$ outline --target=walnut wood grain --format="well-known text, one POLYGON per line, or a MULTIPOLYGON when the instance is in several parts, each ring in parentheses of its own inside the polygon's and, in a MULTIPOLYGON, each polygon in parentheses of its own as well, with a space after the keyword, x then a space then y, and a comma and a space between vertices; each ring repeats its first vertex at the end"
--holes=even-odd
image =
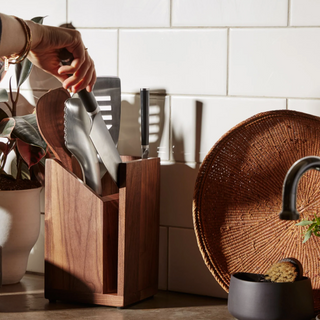
POLYGON ((41 134, 57 160, 61 162, 63 166, 72 172, 72 163, 71 154, 65 145, 64 138, 64 102, 71 97, 68 91, 61 87, 49 91, 39 98, 36 108, 36 113, 38 126, 41 134))
POLYGON ((45 246, 46 286, 55 289, 94 293, 116 292, 117 259, 118 203, 117 195, 106 197, 102 200, 74 176, 53 160, 47 160, 46 169, 50 174, 49 183, 46 184, 46 208, 45 221, 46 239, 45 246), (115 247, 108 250, 109 245, 115 247))
POLYGON ((120 164, 120 177, 123 178, 119 191, 119 239, 124 240, 119 243, 119 270, 124 270, 118 274, 118 293, 124 295, 125 299, 125 305, 140 300, 144 290, 151 288, 157 288, 158 275, 159 219, 159 195, 159 189, 160 173, 159 158, 134 161, 120 164), (130 267, 131 264, 135 265, 135 268, 130 267))
MULTIPOLYGON (((158 158, 142 160, 137 160, 121 163, 119 169, 120 187, 116 193, 101 197, 96 195, 73 175, 60 166, 55 160, 49 160, 46 169, 46 197, 45 280, 45 297, 51 300, 67 300, 122 307, 152 296, 157 292, 158 278, 159 222, 159 192, 160 162, 158 158)), ((106 190, 110 190, 114 187, 105 186, 106 190)))

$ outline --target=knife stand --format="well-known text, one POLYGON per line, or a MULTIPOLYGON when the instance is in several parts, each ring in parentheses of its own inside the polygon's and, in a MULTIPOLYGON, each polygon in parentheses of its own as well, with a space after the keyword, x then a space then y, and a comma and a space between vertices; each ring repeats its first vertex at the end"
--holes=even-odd
POLYGON ((100 197, 80 181, 76 176, 65 169, 55 160, 50 159, 46 161, 45 228, 45 297, 51 301, 64 300, 109 306, 124 307, 154 295, 157 291, 158 283, 159 221, 159 190, 160 162, 159 158, 155 158, 135 160, 125 157, 119 167, 119 188, 109 178, 103 179, 103 187, 104 195, 100 197))

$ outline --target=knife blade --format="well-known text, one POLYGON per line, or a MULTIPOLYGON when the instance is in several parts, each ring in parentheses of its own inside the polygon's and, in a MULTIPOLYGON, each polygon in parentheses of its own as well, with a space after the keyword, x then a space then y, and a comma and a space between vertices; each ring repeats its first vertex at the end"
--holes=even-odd
MULTIPOLYGON (((119 153, 107 128, 103 120, 101 112, 96 100, 92 92, 89 92, 84 89, 80 91, 79 90, 78 95, 82 102, 87 112, 91 119, 91 128, 89 136, 100 158, 110 175, 118 186, 118 168, 120 163, 122 162, 119 153)), ((59 54, 59 57, 62 65, 70 65, 73 59, 73 55, 66 49, 62 49, 59 54)))
POLYGON ((149 155, 149 89, 147 88, 141 88, 140 91, 141 111, 141 154, 142 154, 141 158, 143 159, 147 159, 149 155))
POLYGON ((65 103, 64 118, 65 145, 78 161, 82 170, 84 178, 84 183, 86 184, 98 194, 101 195, 102 191, 99 163, 96 151, 91 140, 88 135, 91 125, 89 117, 82 103, 80 98, 69 98, 65 103))
POLYGON ((93 94, 88 92, 84 89, 77 93, 91 119, 91 128, 89 136, 93 144, 103 163, 107 169, 110 175, 115 182, 118 183, 118 168, 120 163, 122 162, 119 153, 109 132, 103 120, 100 109, 97 103, 93 94))

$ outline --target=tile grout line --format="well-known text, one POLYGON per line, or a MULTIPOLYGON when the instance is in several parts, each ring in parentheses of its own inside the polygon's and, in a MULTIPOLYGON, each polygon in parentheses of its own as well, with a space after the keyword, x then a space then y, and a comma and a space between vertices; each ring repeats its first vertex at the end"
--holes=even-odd
POLYGON ((77 27, 78 30, 87 29, 98 30, 96 29, 103 30, 113 30, 117 29, 122 30, 138 30, 136 31, 145 30, 163 30, 167 31, 174 30, 204 30, 213 29, 211 30, 227 29, 231 28, 236 29, 281 29, 319 29, 320 25, 287 25, 288 21, 286 25, 277 25, 267 26, 269 25, 261 26, 256 25, 250 26, 239 26, 235 25, 235 26, 230 25, 212 26, 161 26, 157 27, 149 26, 142 27, 132 26, 121 27, 117 26, 103 27, 77 27))
POLYGON ((120 79, 119 71, 120 67, 119 69, 120 53, 120 30, 118 27, 117 32, 117 75, 120 79))
MULTIPOLYGON (((163 94, 161 93, 159 94, 154 93, 152 94, 158 97, 186 97, 186 98, 190 97, 211 98, 216 98, 239 99, 246 99, 269 100, 283 100, 287 99, 294 100, 313 100, 320 101, 320 97, 294 97, 290 96, 288 97, 282 96, 276 97, 278 96, 262 96, 240 95, 228 95, 200 94, 196 93, 192 94, 176 93, 169 93, 163 94)), ((27 92, 31 91, 36 92, 43 92, 43 93, 47 92, 50 88, 36 88, 32 89, 28 88, 21 88, 21 92, 27 92)), ((123 95, 137 95, 137 92, 132 91, 132 92, 127 91, 129 92, 122 92, 123 95)), ((5 88, 9 88, 7 87, 2 87, 5 88)))
POLYGON ((167 228, 179 229, 186 230, 194 230, 194 227, 193 226, 187 227, 182 226, 170 225, 160 225, 160 227, 167 228))
POLYGON ((174 1, 170 0, 170 5, 169 20, 169 27, 172 28, 173 27, 172 24, 172 12, 173 2, 174 1))
POLYGON ((167 230, 167 269, 166 286, 167 290, 169 290, 169 255, 170 257, 169 252, 170 248, 169 243, 169 237, 170 239, 169 235, 170 229, 169 231, 170 227, 168 226, 166 226, 167 230))
POLYGON ((66 23, 68 23, 68 0, 66 0, 66 23))
POLYGON ((227 53, 226 62, 226 96, 229 96, 229 67, 230 49, 230 28, 228 28, 227 31, 227 50, 226 55, 227 53))
POLYGON ((173 142, 172 135, 173 137, 172 122, 172 96, 169 96, 169 120, 168 118, 169 124, 169 161, 174 161, 174 160, 173 153, 174 155, 173 148, 173 142))
POLYGON ((288 8, 287 15, 288 13, 287 20, 287 27, 290 27, 290 21, 291 7, 291 0, 288 0, 288 8))

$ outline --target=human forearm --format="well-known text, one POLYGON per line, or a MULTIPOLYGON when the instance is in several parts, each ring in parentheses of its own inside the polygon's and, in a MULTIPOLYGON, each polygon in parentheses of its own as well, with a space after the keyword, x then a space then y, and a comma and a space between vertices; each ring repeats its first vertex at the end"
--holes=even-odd
POLYGON ((36 66, 53 75, 61 81, 64 87, 76 92, 85 88, 90 92, 96 80, 94 63, 84 45, 81 38, 80 31, 38 24, 31 21, 27 21, 0 13, 2 24, 2 34, 0 42, 0 57, 6 57, 6 63, 19 63, 27 56, 30 61, 36 66), (60 55, 62 49, 67 49, 74 58, 70 66, 61 66, 60 55))
POLYGON ((21 52, 25 46, 26 42, 26 38, 22 28, 23 28, 19 21, 12 16, 10 16, 0 13, 0 15, 2 22, 2 32, 0 44, 0 56, 9 56, 12 54, 17 54, 21 52))

